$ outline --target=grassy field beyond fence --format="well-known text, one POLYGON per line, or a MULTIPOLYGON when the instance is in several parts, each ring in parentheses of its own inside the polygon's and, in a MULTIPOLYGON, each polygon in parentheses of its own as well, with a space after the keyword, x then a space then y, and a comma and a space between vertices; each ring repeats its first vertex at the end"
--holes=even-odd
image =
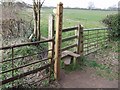
MULTIPOLYGON (((74 26, 79 25, 77 24, 81 24, 85 27, 83 28, 99 28, 104 27, 104 26, 101 21, 108 15, 111 14, 115 14, 118 12, 116 11, 108 11, 92 10, 88 10, 72 9, 64 9, 63 14, 63 28, 74 26)), ((47 37, 48 33, 48 19, 50 14, 53 14, 53 8, 42 8, 41 13, 41 31, 42 35, 47 37)), ((32 9, 27 9, 27 10, 22 12, 21 14, 20 12, 20 16, 23 17, 23 18, 28 20, 28 19, 32 18, 32 9)))
MULTIPOLYGON (((92 10, 88 10, 72 9, 64 9, 63 14, 63 29, 66 28, 76 26, 79 24, 82 24, 84 27, 84 29, 98 28, 102 28, 105 27, 103 23, 102 24, 102 19, 104 19, 107 15, 111 14, 115 14, 118 12, 116 11, 108 11, 92 10)), ((52 14, 53 14, 53 9, 55 8, 42 8, 41 13, 41 32, 42 36, 47 37, 48 37, 48 23, 49 15, 52 14)), ((23 18, 29 20, 27 21, 31 21, 28 19, 32 18, 32 9, 26 9, 26 11, 23 11, 21 14, 21 15, 23 18), (29 18, 26 18, 27 17, 29 18)), ((96 35, 95 37, 97 31, 90 31, 89 35, 90 33, 89 38, 90 37, 93 38, 88 41, 90 42, 95 42, 93 41, 98 39, 97 37, 96 39, 96 35)), ((62 36, 63 36, 62 38, 68 37, 76 34, 75 33, 74 31, 70 31, 72 32, 63 33, 62 36)), ((73 41, 70 41, 62 43, 62 47, 64 47, 69 45, 76 42, 74 41, 76 40, 71 40, 73 41)), ((104 33, 103 33, 103 37, 102 34, 102 33, 101 33, 99 37, 100 40, 100 38, 104 38, 104 33)), ((86 36, 84 35, 86 39, 88 38, 88 36, 86 36)), ((99 33, 102 32, 104 32, 105 31, 99 31, 99 33)), ((89 33, 87 32, 83 32, 87 34, 89 33)))

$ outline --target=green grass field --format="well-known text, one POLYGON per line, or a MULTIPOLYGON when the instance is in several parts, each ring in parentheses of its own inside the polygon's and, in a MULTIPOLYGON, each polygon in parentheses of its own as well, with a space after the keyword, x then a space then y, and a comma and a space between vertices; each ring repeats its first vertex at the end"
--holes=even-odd
MULTIPOLYGON (((107 15, 111 14, 115 14, 118 12, 116 11, 108 11, 92 10, 88 10, 72 9, 64 9, 63 12, 63 28, 65 28, 75 26, 79 24, 81 24, 85 27, 83 28, 100 28, 105 27, 102 23, 102 19, 104 19, 107 15)), ((42 13, 41 16, 41 30, 42 36, 43 36, 47 37, 48 35, 48 23, 49 15, 52 14, 53 14, 53 8, 42 8, 41 13, 42 13)), ((74 41, 76 40, 72 40, 72 41, 63 42, 62 44, 62 48, 63 47, 70 45, 77 42, 74 41)), ((62 34, 63 36, 63 38, 74 35, 76 33, 73 31, 71 32, 67 32, 62 34)), ((30 9, 29 12, 31 11, 30 9)), ((32 17, 32 12, 31 15, 32 17)))
MULTIPOLYGON (((84 27, 85 28, 100 28, 105 27, 102 23, 102 19, 104 19, 107 15, 111 14, 115 14, 118 12, 116 11, 108 11, 92 10, 87 10, 71 9, 64 9, 63 14, 63 28, 65 28, 78 25, 78 24, 82 24, 84 27)), ((48 22, 49 14, 52 14, 53 9, 48 9, 44 8, 43 7, 42 12, 41 19, 42 17, 41 24, 41 31, 43 36, 47 36, 48 28, 47 30, 48 26, 47 24, 48 22)), ((69 41, 62 43, 62 47, 64 47, 70 45, 74 43, 77 43, 73 40, 71 41, 69 41)), ((63 34, 63 38, 66 37, 74 35, 74 31, 72 32, 67 32, 63 34)), ((93 30, 92 33, 94 32, 93 30)))
MULTIPOLYGON (((104 11, 88 10, 84 10, 68 9, 64 9, 63 14, 63 28, 74 26, 79 25, 77 24, 81 24, 85 27, 83 28, 91 28, 104 27, 104 26, 101 21, 102 21, 102 19, 106 17, 106 16, 110 14, 114 14, 118 12, 116 11, 104 11)), ((47 26, 49 14, 51 14, 53 9, 42 9, 42 14, 41 18, 42 18, 41 22, 42 26, 41 24, 41 30, 44 32, 43 30, 45 30, 46 33, 47 31, 48 24, 47 26)))
MULTIPOLYGON (((64 9, 63 12, 63 28, 74 26, 79 25, 77 24, 81 24, 85 27, 83 28, 93 28, 104 27, 104 26, 101 21, 103 21, 101 20, 107 16, 107 15, 111 14, 115 14, 118 12, 116 11, 108 11, 92 10, 88 10, 72 9, 64 9)), ((48 30, 48 19, 50 14, 53 14, 53 8, 42 8, 41 13, 42 11, 41 18, 41 31, 43 36, 47 36, 48 30)), ((32 19, 32 14, 33 14, 31 9, 27 9, 27 10, 28 11, 26 15, 26 11, 24 11, 21 13, 20 13, 22 17, 26 18, 24 19, 30 20, 31 17, 32 19)))
MULTIPOLYGON (((83 28, 100 28, 105 27, 103 23, 102 24, 102 19, 103 19, 108 15, 112 14, 116 14, 118 12, 116 11, 108 11, 92 10, 88 10, 72 9, 64 9, 63 12, 63 28, 65 28, 75 26, 79 24, 81 24, 85 27, 83 28)), ((42 36, 47 37, 48 37, 48 23, 49 15, 52 14, 53 14, 53 8, 42 8, 41 13, 41 32, 42 36)), ((27 10, 23 10, 21 14, 20 12, 21 17, 25 19, 29 22, 33 17, 32 15, 33 15, 32 9, 25 9, 27 10)), ((71 32, 63 33, 63 38, 74 35, 76 33, 73 31, 71 32)), ((62 47, 67 46, 72 44, 76 41, 74 40, 70 41, 69 41, 62 43, 62 47)), ((91 40, 94 41, 94 39, 91 40)), ((93 31, 92 33, 94 33, 93 31)))

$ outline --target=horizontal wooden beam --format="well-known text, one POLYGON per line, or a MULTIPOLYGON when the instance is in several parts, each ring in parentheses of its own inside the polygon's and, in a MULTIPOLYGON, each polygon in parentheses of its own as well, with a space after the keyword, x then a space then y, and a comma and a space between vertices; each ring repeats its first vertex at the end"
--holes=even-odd
POLYGON ((75 44, 62 48, 62 52, 63 51, 73 48, 77 46, 77 44, 75 44))
POLYGON ((75 36, 66 37, 68 38, 63 38, 62 41, 63 42, 73 39, 77 38, 77 35, 73 35, 75 36))
POLYGON ((71 51, 65 50, 67 51, 62 52, 62 53, 64 57, 64 54, 74 57, 77 57, 75 58, 80 57, 80 55, 71 51))
POLYGON ((75 30, 79 28, 76 26, 75 27, 71 27, 63 29, 62 28, 62 32, 74 31, 75 30))

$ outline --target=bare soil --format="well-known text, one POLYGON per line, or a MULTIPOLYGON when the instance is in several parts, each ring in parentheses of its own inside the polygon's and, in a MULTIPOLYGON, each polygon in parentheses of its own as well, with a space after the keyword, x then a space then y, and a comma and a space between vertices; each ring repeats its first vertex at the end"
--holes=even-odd
POLYGON ((59 82, 61 86, 61 88, 118 88, 118 80, 113 80, 111 81, 107 79, 101 77, 95 74, 95 70, 92 68, 86 68, 86 70, 82 71, 75 71, 74 73, 74 71, 68 74, 65 74, 63 70, 62 72, 62 76, 60 81, 59 82))

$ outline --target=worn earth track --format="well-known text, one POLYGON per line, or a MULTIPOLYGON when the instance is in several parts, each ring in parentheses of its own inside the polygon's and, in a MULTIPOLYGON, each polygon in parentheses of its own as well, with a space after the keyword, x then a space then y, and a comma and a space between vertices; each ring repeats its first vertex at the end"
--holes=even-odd
POLYGON ((118 80, 113 80, 111 81, 96 75, 95 74, 95 70, 92 68, 86 68, 86 70, 82 71, 74 71, 68 74, 65 74, 63 69, 61 72, 61 76, 62 74, 61 79, 59 82, 61 87, 62 88, 118 88, 118 80))
MULTIPOLYGON (((74 71, 67 73, 66 74, 64 70, 61 70, 61 81, 60 79, 59 83, 62 89, 63 88, 118 88, 118 78, 119 72, 118 67, 119 63, 118 56, 118 52, 116 52, 116 50, 118 51, 117 44, 113 44, 112 47, 104 50, 102 50, 96 53, 93 53, 87 56, 88 60, 95 60, 97 64, 98 63, 101 67, 102 65, 109 68, 110 70, 110 72, 106 71, 108 70, 107 68, 101 69, 97 67, 89 67, 89 66, 85 68, 82 70, 74 71)), ((119 90, 120 88, 118 89, 119 90)))

